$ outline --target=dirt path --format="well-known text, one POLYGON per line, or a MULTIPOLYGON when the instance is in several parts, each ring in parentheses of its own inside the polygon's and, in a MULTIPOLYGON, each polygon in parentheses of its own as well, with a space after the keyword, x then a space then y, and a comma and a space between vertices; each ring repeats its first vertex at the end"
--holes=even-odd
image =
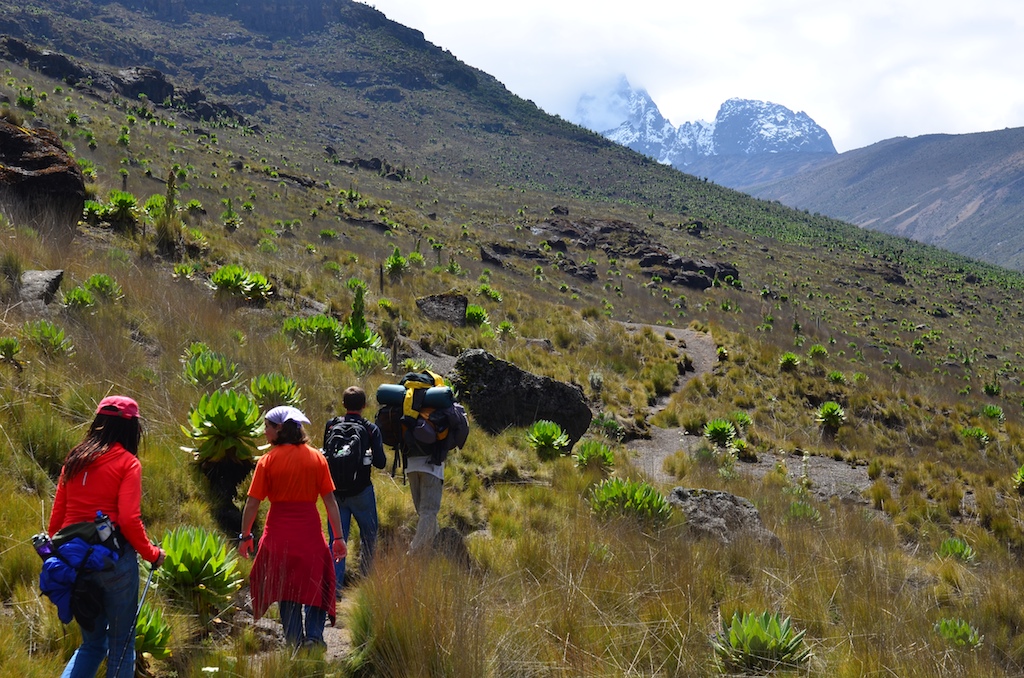
MULTIPOLYGON (((779 463, 784 463, 790 480, 796 482, 805 475, 809 479, 811 492, 824 502, 833 496, 854 503, 868 503, 862 494, 871 484, 865 466, 857 466, 825 457, 776 454, 762 454, 756 463, 738 463, 737 470, 760 478, 775 469, 779 463)), ((650 425, 651 438, 630 441, 626 447, 635 453, 634 464, 656 484, 672 488, 680 483, 663 469, 665 459, 679 451, 694 452, 701 443, 702 437, 689 435, 681 428, 662 428, 650 425)), ((681 376, 675 385, 674 391, 681 389, 689 380, 709 373, 717 362, 717 349, 711 334, 685 329, 653 325, 625 324, 628 331, 642 331, 646 326, 663 336, 669 345, 690 356, 693 361, 694 371, 681 376)), ((650 408, 647 420, 666 408, 671 396, 664 396, 650 408)))

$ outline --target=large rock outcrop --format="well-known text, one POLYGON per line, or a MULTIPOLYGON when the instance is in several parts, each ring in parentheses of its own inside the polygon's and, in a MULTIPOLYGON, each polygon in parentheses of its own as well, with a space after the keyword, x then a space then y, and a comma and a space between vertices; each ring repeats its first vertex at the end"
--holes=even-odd
POLYGON ((54 236, 58 242, 65 243, 70 241, 83 210, 86 196, 84 176, 55 133, 47 129, 28 129, 15 125, 4 119, 0 119, 0 209, 12 223, 32 226, 47 236, 54 236))
POLYGON ((669 503, 685 515, 688 529, 697 536, 709 537, 724 544, 730 544, 738 537, 744 536, 753 538, 762 544, 777 549, 782 549, 781 540, 776 535, 765 527, 756 508, 749 500, 726 492, 676 487, 670 494, 668 498, 669 503))
POLYGON ((472 349, 461 354, 456 362, 452 382, 477 425, 495 435, 510 426, 527 426, 541 419, 554 421, 565 431, 573 445, 584 435, 590 424, 592 416, 582 389, 578 386, 531 374, 506 361, 501 360, 481 349, 472 349))

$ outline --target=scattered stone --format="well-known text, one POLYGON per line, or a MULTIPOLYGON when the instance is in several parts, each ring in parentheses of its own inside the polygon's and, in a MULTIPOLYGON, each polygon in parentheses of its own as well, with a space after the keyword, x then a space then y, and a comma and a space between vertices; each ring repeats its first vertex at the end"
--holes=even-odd
POLYGON ((669 503, 684 513, 688 529, 697 535, 711 538, 728 545, 740 536, 750 536, 765 545, 781 551, 783 546, 779 537, 765 527, 756 508, 749 500, 726 492, 676 487, 670 494, 668 498, 669 503))
POLYGON ((450 293, 445 293, 420 298, 416 300, 417 306, 424 315, 433 320, 443 321, 457 327, 464 327, 466 323, 466 313, 468 306, 468 299, 464 294, 450 293))
POLYGON ((63 276, 63 270, 29 270, 22 273, 18 293, 22 308, 29 315, 45 314, 47 306, 53 302, 60 287, 63 276))

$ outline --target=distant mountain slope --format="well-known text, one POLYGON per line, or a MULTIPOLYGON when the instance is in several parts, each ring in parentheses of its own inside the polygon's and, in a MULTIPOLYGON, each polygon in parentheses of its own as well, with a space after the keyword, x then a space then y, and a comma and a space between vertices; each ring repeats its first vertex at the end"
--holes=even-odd
POLYGON ((1024 127, 998 131, 961 135, 937 135, 891 139, 804 166, 798 174, 752 186, 734 185, 757 197, 776 200, 793 207, 821 213, 882 232, 907 237, 1010 268, 1024 270, 1024 127))
POLYGON ((686 122, 676 127, 662 115, 657 105, 645 90, 632 87, 623 76, 612 91, 601 94, 588 94, 581 97, 574 116, 575 121, 614 141, 686 172, 700 174, 731 187, 736 182, 743 184, 764 180, 763 168, 775 167, 767 171, 771 177, 786 176, 794 165, 792 155, 817 154, 834 155, 836 151, 828 133, 803 112, 796 113, 781 105, 769 102, 732 98, 722 104, 714 121, 686 122), (745 174, 748 164, 736 159, 757 158, 750 166, 750 175, 745 174), (693 172, 694 165, 699 165, 702 172, 693 172), (612 126, 606 127, 608 120, 616 120, 612 126))

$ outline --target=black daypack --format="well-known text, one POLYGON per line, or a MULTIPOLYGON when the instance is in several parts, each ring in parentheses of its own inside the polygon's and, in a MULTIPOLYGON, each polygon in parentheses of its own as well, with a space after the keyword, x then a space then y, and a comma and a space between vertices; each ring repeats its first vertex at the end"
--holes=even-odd
POLYGON ((323 452, 327 460, 335 487, 335 492, 342 497, 352 496, 359 493, 371 483, 372 453, 369 428, 369 423, 361 417, 357 419, 349 419, 345 417, 336 417, 327 422, 324 434, 323 452))

